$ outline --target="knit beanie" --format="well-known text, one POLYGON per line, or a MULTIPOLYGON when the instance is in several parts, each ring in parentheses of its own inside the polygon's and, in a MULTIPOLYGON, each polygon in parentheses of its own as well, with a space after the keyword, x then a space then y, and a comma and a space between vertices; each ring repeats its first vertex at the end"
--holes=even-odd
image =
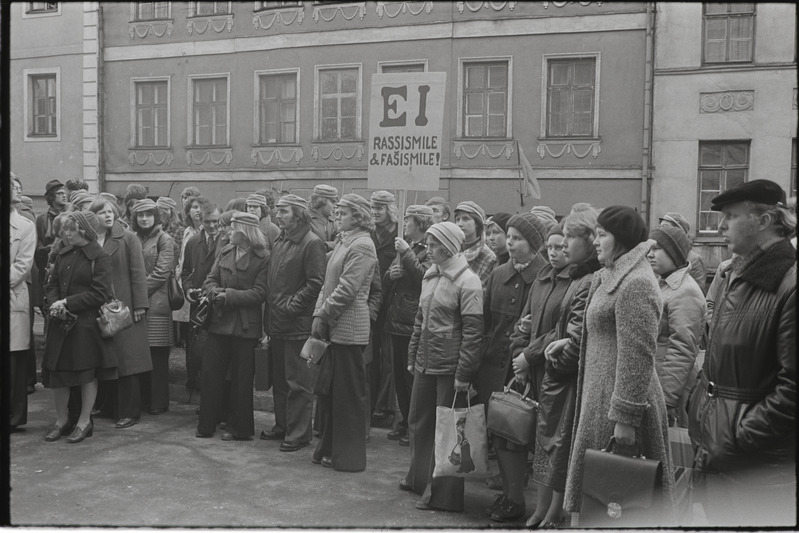
POLYGON ((254 227, 259 227, 259 220, 257 216, 253 214, 249 213, 241 212, 236 212, 232 215, 231 222, 231 226, 233 223, 237 223, 254 227))
POLYGON ((463 231, 455 224, 451 222, 445 221, 444 222, 433 224, 426 232, 438 240, 453 256, 457 255, 460 251, 465 238, 463 231))
POLYGON ((333 199, 333 200, 337 199, 338 195, 338 190, 334 187, 324 184, 319 184, 314 186, 312 194, 315 196, 333 199))
POLYGON ((544 223, 548 231, 553 226, 558 223, 556 217, 554 210, 547 206, 534 206, 529 212, 539 217, 544 223))
POLYGON ((371 220, 371 206, 370 202, 360 195, 353 193, 349 193, 341 196, 336 205, 340 207, 343 206, 354 210, 360 213, 362 217, 368 220, 371 220))
POLYGON ((371 194, 370 200, 372 204, 380 204, 387 205, 395 203, 395 196, 388 191, 381 190, 375 192, 371 194))
POLYGON ((459 203, 455 209, 455 212, 462 211, 474 216, 478 217, 481 223, 484 224, 486 219, 485 212, 479 205, 472 201, 465 201, 460 203, 459 203))
POLYGON ((80 190, 73 191, 70 195, 70 201, 73 205, 77 207, 84 203, 89 202, 93 202, 94 198, 91 194, 81 188, 80 190))
POLYGON ((145 198, 136 202, 131 209, 131 212, 135 214, 138 213, 152 210, 154 212, 157 206, 155 202, 148 198, 145 198))
POLYGON ((532 250, 538 251, 546 241, 547 235, 547 229, 544 223, 539 217, 532 213, 515 214, 510 218, 507 224, 508 228, 512 227, 518 230, 528 242, 532 250))
POLYGON ((94 213, 90 211, 75 211, 68 214, 75 222, 80 230, 83 230, 85 234, 85 238, 90 241, 95 241, 97 238, 98 221, 94 213))
POLYGON ((98 198, 101 198, 114 203, 115 205, 118 204, 118 198, 113 193, 107 192, 101 192, 98 194, 98 198))
POLYGON ((687 256, 691 249, 691 241, 685 232, 680 228, 669 226, 667 227, 654 229, 650 234, 649 238, 655 240, 660 247, 666 252, 675 264, 677 268, 681 268, 687 264, 687 256))
POLYGON ((246 205, 255 205, 260 206, 265 208, 268 206, 266 197, 262 195, 253 193, 248 195, 246 199, 246 205))
POLYGON ((597 219, 597 223, 612 234, 620 243, 630 250, 640 243, 647 240, 648 234, 646 224, 640 215, 633 208, 625 206, 612 206, 604 209, 599 215, 597 219))
POLYGON ((291 194, 287 194, 282 196, 278 199, 276 203, 276 207, 284 207, 295 206, 305 210, 309 209, 308 201, 301 197, 297 195, 291 194))
POLYGON ((177 204, 172 198, 160 196, 156 202, 156 206, 163 209, 170 209, 176 212, 177 210, 177 204))
POLYGON ((496 224, 503 232, 507 232, 507 224, 512 215, 505 213, 497 213, 488 218, 486 222, 486 228, 492 224, 496 224))
POLYGON ((564 235, 562 224, 558 223, 550 229, 547 235, 547 241, 551 236, 555 235, 563 237, 564 235))

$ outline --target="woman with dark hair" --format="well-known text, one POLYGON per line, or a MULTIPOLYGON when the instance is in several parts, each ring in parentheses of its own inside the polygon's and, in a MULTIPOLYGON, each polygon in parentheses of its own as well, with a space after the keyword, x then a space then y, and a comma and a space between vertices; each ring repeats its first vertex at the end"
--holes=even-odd
POLYGON ((332 365, 329 393, 318 397, 322 425, 320 439, 311 461, 325 467, 354 472, 363 471, 366 466, 366 444, 364 436, 367 413, 366 374, 363 351, 369 340, 371 312, 369 305, 370 290, 376 270, 377 257, 370 233, 374 226, 369 202, 357 194, 344 194, 338 202, 338 215, 341 237, 328 259, 324 283, 316 302, 311 331, 312 337, 330 342, 327 364, 332 365))
MULTIPOLYGON (((207 199, 199 195, 199 190, 197 196, 186 196, 197 189, 193 187, 187 187, 182 194, 183 205, 181 218, 184 226, 180 244, 176 270, 184 292, 189 288, 183 286, 182 273, 185 260, 186 246, 190 238, 199 233, 202 227, 201 218, 201 205, 208 203, 207 199)), ((192 339, 192 329, 189 321, 191 303, 186 299, 182 308, 172 312, 173 319, 177 324, 178 337, 177 344, 183 344, 188 357, 190 347, 192 339)))
POLYGON ((171 237, 161 229, 160 216, 155 202, 147 198, 137 202, 132 209, 133 216, 131 227, 141 241, 143 253, 149 304, 147 336, 152 360, 152 369, 149 379, 144 380, 143 402, 150 414, 156 415, 166 412, 169 407, 169 353, 173 343, 172 312, 168 302, 167 283, 169 273, 175 269, 174 243, 171 237))
POLYGON ((99 222, 98 243, 111 257, 113 294, 131 310, 134 322, 133 326, 119 332, 112 339, 117 354, 119 380, 101 383, 98 403, 117 420, 115 428, 127 428, 139 422, 141 411, 141 401, 140 380, 143 374, 152 370, 152 363, 147 337, 148 324, 146 314, 149 305, 145 267, 141 243, 133 233, 123 228, 118 219, 119 213, 116 204, 104 198, 99 198, 90 206, 90 211, 95 214, 99 222))
POLYGON ((129 227, 132 222, 132 208, 135 203, 147 197, 147 190, 143 185, 136 183, 131 183, 126 187, 126 191, 124 196, 123 203, 125 210, 122 217, 122 221, 129 227))
POLYGON ((264 236, 259 230, 257 217, 248 213, 234 213, 231 223, 230 244, 224 247, 202 287, 214 304, 202 366, 202 390, 199 420, 195 436, 200 439, 212 437, 220 420, 225 419, 226 425, 220 439, 227 441, 251 439, 254 434, 253 388, 255 348, 262 336, 262 304, 266 301, 269 257, 264 236), (226 393, 225 380, 230 375, 230 391, 226 393))
POLYGON ((485 226, 487 246, 495 253, 497 260, 494 268, 506 263, 510 260, 507 242, 507 224, 512 215, 506 213, 496 213, 487 219, 485 226))
POLYGON ((419 305, 408 349, 408 372, 415 373, 409 409, 410 449, 410 466, 405 478, 400 481, 399 489, 422 495, 415 508, 422 510, 436 509, 460 512, 464 505, 464 478, 451 476, 431 477, 435 467, 434 447, 437 406, 452 406, 456 393, 467 391, 478 370, 480 358, 480 346, 483 335, 483 292, 479 278, 469 267, 463 254, 459 253, 463 244, 464 234, 455 223, 443 222, 431 226, 426 233, 427 251, 433 264, 425 274, 422 282, 419 305))
POLYGON ((62 226, 67 245, 59 252, 46 286, 46 312, 50 318, 45 344, 43 367, 43 379, 45 387, 53 389, 57 418, 46 434, 45 441, 53 442, 68 434, 67 442, 78 443, 93 434, 91 413, 96 397, 98 380, 117 378, 115 352, 111 340, 101 337, 96 317, 101 306, 112 297, 111 283, 112 275, 111 258, 97 242, 98 221, 93 212, 73 212, 68 215, 62 226), (80 386, 82 404, 80 414, 74 428, 70 427, 68 417, 69 388, 74 386, 80 386))
POLYGON ((613 436, 620 453, 640 455, 662 462, 662 484, 667 508, 672 506, 673 482, 673 467, 669 450, 667 411, 662 389, 656 373, 655 358, 661 308, 661 298, 658 283, 645 257, 655 241, 647 240, 648 233, 645 222, 633 208, 621 206, 604 208, 598 217, 594 244, 599 262, 605 266, 594 275, 589 294, 580 349, 574 436, 567 478, 564 508, 570 512, 580 512, 585 450, 605 448, 613 436))
POLYGON ((190 225, 190 218, 185 214, 185 210, 191 199, 201 196, 199 189, 193 186, 185 187, 181 194, 181 203, 180 208, 176 210, 184 227, 190 225))
POLYGON ((465 238, 462 251, 472 271, 480 278, 484 291, 487 285, 489 277, 496 263, 496 255, 486 244, 484 235, 485 211, 473 201, 463 201, 456 208, 454 221, 464 234, 465 238))
POLYGON ((407 207, 404 219, 403 238, 395 238, 394 247, 398 256, 390 265, 384 277, 386 318, 384 322, 384 331, 388 334, 392 349, 393 374, 396 393, 402 419, 398 423, 395 430, 388 433, 389 440, 398 440, 400 445, 409 447, 408 420, 413 379, 413 375, 407 371, 407 353, 417 311, 423 276, 432 263, 427 253, 427 247, 424 241, 427 229, 432 225, 433 211, 429 206, 419 205, 412 205, 407 207))

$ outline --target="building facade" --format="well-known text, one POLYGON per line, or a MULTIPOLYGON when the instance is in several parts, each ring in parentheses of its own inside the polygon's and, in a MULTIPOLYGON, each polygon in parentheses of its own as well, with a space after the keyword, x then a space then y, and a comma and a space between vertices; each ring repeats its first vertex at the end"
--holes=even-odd
POLYGON ((10 167, 22 180, 26 195, 41 201, 46 183, 53 179, 83 178, 94 192, 99 189, 99 93, 98 88, 100 23, 98 2, 13 2, 11 6, 10 59, 10 167))
POLYGON ((265 186, 307 196, 315 183, 330 183, 344 192, 366 193, 370 83, 375 72, 446 71, 448 92, 445 104, 440 192, 409 192, 408 202, 419 202, 438 193, 453 202, 472 198, 490 211, 526 211, 534 204, 546 204, 565 215, 573 202, 589 200, 596 205, 623 203, 645 208, 648 83, 647 38, 653 18, 650 4, 602 2, 126 2, 101 4, 103 23, 103 188, 120 195, 129 182, 146 184, 150 194, 176 197, 185 186, 194 185, 221 202, 265 186), (528 160, 542 192, 540 201, 527 196, 521 170, 523 156, 528 160))
POLYGON ((719 214, 710 210, 712 197, 747 180, 763 178, 777 182, 791 195, 796 196, 797 78, 796 51, 796 7, 789 3, 665 3, 656 4, 654 108, 652 206, 649 222, 657 224, 657 217, 668 211, 679 211, 690 221, 696 250, 701 252, 709 269, 713 271, 730 254, 718 234, 719 214))

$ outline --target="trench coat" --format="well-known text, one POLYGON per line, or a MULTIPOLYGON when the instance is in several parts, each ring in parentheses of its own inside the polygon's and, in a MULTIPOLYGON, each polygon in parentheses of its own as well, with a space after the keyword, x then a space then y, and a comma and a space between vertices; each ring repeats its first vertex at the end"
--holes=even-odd
POLYGON ((147 272, 146 281, 150 307, 148 313, 148 338, 149 346, 170 346, 172 338, 172 311, 169 305, 167 290, 167 280, 170 273, 174 271, 176 264, 176 259, 174 255, 174 240, 158 226, 147 236, 139 235, 142 240, 142 247, 145 271, 147 272))
POLYGON ((10 266, 9 277, 10 298, 9 307, 9 324, 10 338, 9 351, 21 351, 30 349, 30 333, 31 329, 30 300, 31 296, 28 289, 36 246, 36 232, 34 224, 13 209, 10 214, 10 249, 9 262, 10 266))
POLYGON ((65 246, 59 252, 45 288, 47 302, 51 303, 66 298, 66 308, 78 317, 75 326, 66 334, 54 321, 47 331, 43 366, 51 371, 64 370, 80 371, 93 368, 114 369, 117 365, 117 358, 111 339, 102 338, 96 321, 100 307, 111 298, 111 281, 112 277, 111 258, 95 240, 81 247, 65 246), (72 369, 57 368, 59 358, 64 348, 71 351, 72 369))
POLYGON ((585 450, 590 449, 604 449, 613 435, 616 422, 622 422, 634 426, 638 451, 647 458, 662 461, 664 499, 667 509, 673 509, 673 467, 669 448, 667 413, 662 389, 655 370, 655 349, 661 310, 660 290, 655 276, 645 258, 655 241, 649 240, 639 244, 616 260, 614 265, 599 270, 592 280, 583 327, 578 376, 575 428, 565 492, 564 509, 571 512, 580 511, 585 450))
MULTIPOLYGON (((112 291, 117 299, 121 300, 132 312, 136 309, 148 309, 150 305, 147 294, 146 275, 141 243, 135 234, 123 228, 120 222, 115 222, 101 247, 111 256, 112 274, 112 291)), ((145 318, 114 336, 113 341, 118 360, 118 373, 120 377, 138 374, 152 370, 152 363, 147 336, 147 319, 145 318)))

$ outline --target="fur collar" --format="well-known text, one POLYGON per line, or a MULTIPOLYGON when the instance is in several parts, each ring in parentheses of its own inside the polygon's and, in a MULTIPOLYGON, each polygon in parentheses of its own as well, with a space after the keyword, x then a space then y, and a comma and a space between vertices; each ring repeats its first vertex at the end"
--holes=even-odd
POLYGON ((796 251, 788 239, 783 239, 764 251, 744 268, 739 277, 743 280, 771 293, 776 293, 786 273, 797 262, 796 251))

